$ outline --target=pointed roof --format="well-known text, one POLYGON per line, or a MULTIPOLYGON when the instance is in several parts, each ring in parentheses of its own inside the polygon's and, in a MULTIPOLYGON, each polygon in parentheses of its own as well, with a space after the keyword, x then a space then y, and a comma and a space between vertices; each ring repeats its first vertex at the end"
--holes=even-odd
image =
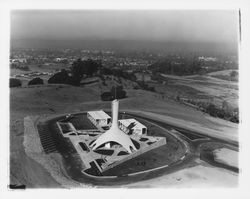
POLYGON ((106 143, 113 141, 119 144, 125 148, 129 153, 132 153, 131 148, 134 150, 137 150, 130 138, 130 137, 118 128, 112 128, 110 129, 97 138, 97 140, 91 144, 92 150, 94 150, 98 148, 100 146, 106 143))

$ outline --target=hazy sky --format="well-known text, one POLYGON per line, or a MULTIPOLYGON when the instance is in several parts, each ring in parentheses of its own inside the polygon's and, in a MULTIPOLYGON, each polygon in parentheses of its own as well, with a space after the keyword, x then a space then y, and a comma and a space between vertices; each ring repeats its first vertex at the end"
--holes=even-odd
POLYGON ((232 11, 220 10, 214 11, 210 10, 196 11, 188 11, 186 10, 178 11, 112 11, 108 10, 104 11, 88 11, 84 10, 78 11, 38 10, 31 10, 29 11, 12 11, 11 18, 11 38, 15 39, 99 39, 137 40, 156 41, 188 41, 221 42, 234 42, 237 40, 238 26, 238 11, 232 11))

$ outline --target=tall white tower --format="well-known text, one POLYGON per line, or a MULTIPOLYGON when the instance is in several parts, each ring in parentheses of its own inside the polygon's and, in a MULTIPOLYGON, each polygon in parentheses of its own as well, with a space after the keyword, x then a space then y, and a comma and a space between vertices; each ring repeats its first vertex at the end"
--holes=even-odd
POLYGON ((94 142, 90 145, 92 148, 93 151, 103 144, 106 144, 111 142, 112 141, 117 143, 124 147, 129 153, 132 153, 132 150, 136 150, 136 148, 131 140, 129 136, 119 129, 118 124, 119 101, 117 100, 113 100, 112 103, 112 124, 110 129, 98 137, 95 142, 94 142))

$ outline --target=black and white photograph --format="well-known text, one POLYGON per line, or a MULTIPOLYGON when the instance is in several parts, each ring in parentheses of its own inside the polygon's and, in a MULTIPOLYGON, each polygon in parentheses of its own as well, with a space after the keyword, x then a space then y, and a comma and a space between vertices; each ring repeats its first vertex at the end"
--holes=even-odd
POLYGON ((135 10, 104 11, 88 10, 12 10, 11 15, 10 89, 10 186, 43 187, 86 187, 90 186, 111 187, 205 187, 210 186, 237 187, 238 179, 238 154, 239 150, 238 135, 239 112, 238 107, 238 50, 239 28, 239 10, 149 10, 145 11, 135 10))
POLYGON ((43 9, 35 9, 11 9, 9 13, 9 54, 8 67, 9 118, 8 147, 8 182, 5 186, 12 191, 45 189, 96 189, 105 188, 146 189, 163 188, 167 190, 172 188, 195 189, 237 189, 240 185, 239 181, 242 170, 239 158, 243 146, 240 142, 241 107, 239 101, 241 26, 241 8, 221 9, 186 9, 182 8, 172 9, 43 9))

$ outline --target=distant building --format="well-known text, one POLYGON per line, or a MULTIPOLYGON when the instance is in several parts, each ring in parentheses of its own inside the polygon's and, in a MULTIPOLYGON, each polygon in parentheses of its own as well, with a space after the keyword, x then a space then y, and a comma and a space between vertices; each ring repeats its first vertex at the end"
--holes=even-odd
POLYGON ((98 110, 100 111, 91 111, 87 112, 87 117, 94 125, 99 126, 107 126, 111 121, 111 117, 102 110, 98 110))
POLYGON ((54 61, 57 62, 68 62, 67 58, 55 58, 54 61))
POLYGON ((10 59, 10 63, 27 63, 27 59, 25 58, 18 58, 14 59, 10 59))
POLYGON ((136 135, 140 135, 138 136, 145 135, 147 134, 147 127, 142 124, 136 120, 134 119, 121 119, 123 120, 119 120, 118 123, 120 129, 127 134, 132 135, 130 134, 136 135))
POLYGON ((217 61, 217 58, 213 57, 208 57, 200 56, 202 57, 198 57, 198 60, 204 61, 208 61, 209 63, 209 61, 213 62, 217 61))

